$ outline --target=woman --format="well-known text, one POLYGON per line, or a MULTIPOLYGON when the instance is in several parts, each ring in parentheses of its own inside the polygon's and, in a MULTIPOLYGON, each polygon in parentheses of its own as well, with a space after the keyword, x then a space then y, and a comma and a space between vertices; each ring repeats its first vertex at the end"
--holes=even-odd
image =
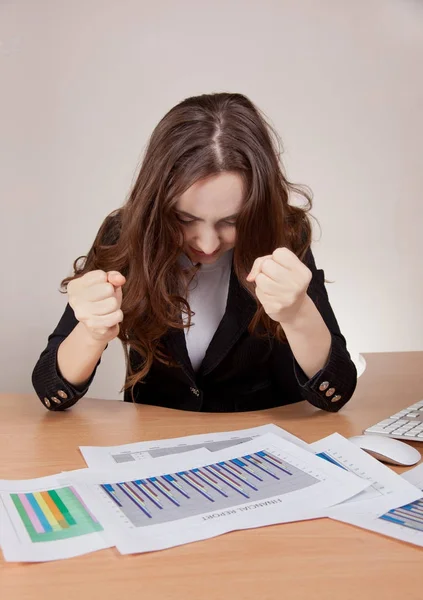
POLYGON ((317 270, 310 247, 311 229, 308 213, 311 203, 308 193, 288 182, 283 172, 274 133, 257 108, 243 95, 224 93, 188 98, 167 112, 152 134, 136 183, 125 205, 105 220, 87 256, 74 262, 74 276, 61 282, 68 293, 68 306, 33 371, 33 385, 43 404, 51 410, 67 409, 86 394, 107 344, 118 336, 126 349, 127 367, 124 400, 188 410, 228 412, 263 409, 305 400, 327 411, 336 412, 352 397, 356 384, 356 371, 328 300, 322 270, 317 270), (288 203, 292 192, 301 193, 308 202, 302 209, 288 203))

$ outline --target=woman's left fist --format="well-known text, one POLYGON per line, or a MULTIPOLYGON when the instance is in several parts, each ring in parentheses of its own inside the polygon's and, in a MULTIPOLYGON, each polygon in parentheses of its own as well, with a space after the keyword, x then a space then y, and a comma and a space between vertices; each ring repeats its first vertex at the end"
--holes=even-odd
POLYGON ((312 277, 312 273, 293 252, 286 248, 278 248, 270 255, 257 258, 254 263, 251 271, 247 278, 247 281, 256 283, 256 295, 269 317, 282 324, 292 322, 306 299, 308 287, 312 277))

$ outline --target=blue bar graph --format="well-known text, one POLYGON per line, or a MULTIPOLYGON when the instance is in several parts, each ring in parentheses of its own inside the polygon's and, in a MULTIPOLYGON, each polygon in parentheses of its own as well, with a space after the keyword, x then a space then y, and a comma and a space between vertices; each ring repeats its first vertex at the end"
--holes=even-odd
POLYGON ((125 482, 102 484, 99 488, 107 497, 115 509, 124 515, 133 526, 140 527, 167 522, 237 506, 255 500, 259 501, 309 487, 318 483, 318 479, 286 462, 267 451, 263 450, 258 452, 188 470, 125 482))
POLYGON ((423 499, 419 499, 419 500, 401 507, 393 509, 378 518, 386 521, 419 531, 423 531, 423 499))

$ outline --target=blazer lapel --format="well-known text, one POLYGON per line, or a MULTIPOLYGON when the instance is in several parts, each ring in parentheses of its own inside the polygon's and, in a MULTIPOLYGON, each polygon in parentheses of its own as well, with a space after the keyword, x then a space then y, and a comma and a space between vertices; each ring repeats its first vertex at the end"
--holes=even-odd
POLYGON ((183 329, 171 329, 163 338, 162 340, 173 358, 178 363, 189 378, 194 381, 195 379, 195 374, 188 353, 186 344, 185 333, 183 329))
POLYGON ((240 284, 232 266, 226 307, 224 315, 208 347, 197 374, 194 372, 188 352, 184 330, 180 329, 172 329, 164 336, 162 340, 172 356, 182 368, 191 381, 195 381, 196 376, 205 376, 215 369, 236 343, 251 321, 257 309, 256 301, 240 284))
POLYGON ((227 302, 225 313, 210 343, 203 360, 198 373, 200 375, 206 375, 215 369, 232 348, 245 330, 246 330, 256 311, 257 305, 255 300, 240 284, 232 265, 227 302))

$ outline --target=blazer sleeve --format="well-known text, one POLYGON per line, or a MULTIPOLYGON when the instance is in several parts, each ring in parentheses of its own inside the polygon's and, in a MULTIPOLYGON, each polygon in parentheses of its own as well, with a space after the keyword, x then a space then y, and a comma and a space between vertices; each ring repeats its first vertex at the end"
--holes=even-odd
POLYGON ((32 380, 33 386, 39 398, 45 407, 53 411, 64 410, 72 406, 86 394, 93 379, 98 366, 101 360, 99 360, 95 369, 88 382, 82 387, 73 386, 62 376, 58 368, 57 361, 57 353, 60 345, 72 331, 78 323, 73 310, 68 303, 64 312, 57 326, 53 332, 48 338, 48 342, 46 347, 41 354, 36 364, 32 374, 32 380))
POLYGON ((312 277, 308 290, 308 294, 315 304, 326 324, 331 334, 331 347, 328 359, 324 367, 309 380, 293 356, 294 371, 302 396, 312 404, 317 407, 330 412, 337 412, 347 403, 354 393, 357 383, 357 371, 348 351, 346 341, 341 332, 328 298, 323 270, 317 269, 312 252, 308 250, 304 262, 311 269, 312 277))

